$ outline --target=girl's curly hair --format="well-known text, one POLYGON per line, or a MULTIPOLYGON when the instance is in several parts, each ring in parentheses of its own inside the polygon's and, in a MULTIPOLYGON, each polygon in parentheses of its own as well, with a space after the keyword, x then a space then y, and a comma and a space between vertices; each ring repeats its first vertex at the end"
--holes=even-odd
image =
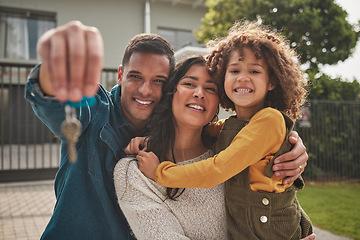
POLYGON ((207 63, 215 80, 220 82, 219 86, 220 104, 223 108, 228 109, 235 110, 234 104, 227 96, 224 89, 224 83, 225 75, 230 54, 234 51, 240 51, 241 54, 243 48, 248 47, 253 50, 257 59, 263 58, 268 65, 269 79, 270 83, 274 85, 274 89, 268 92, 265 102, 265 107, 272 107, 281 111, 293 119, 296 120, 300 114, 300 106, 304 103, 307 92, 305 88, 306 84, 303 74, 300 68, 300 63, 299 58, 294 49, 290 48, 289 43, 279 34, 255 22, 249 22, 241 21, 235 23, 229 30, 228 35, 219 41, 211 41, 208 45, 213 48, 207 59, 207 63))

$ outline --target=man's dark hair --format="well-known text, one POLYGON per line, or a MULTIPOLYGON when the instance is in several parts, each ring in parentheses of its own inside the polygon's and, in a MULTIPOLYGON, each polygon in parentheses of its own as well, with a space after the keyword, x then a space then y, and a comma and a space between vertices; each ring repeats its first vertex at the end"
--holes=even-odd
POLYGON ((169 76, 171 75, 175 67, 175 63, 174 52, 171 46, 167 40, 160 36, 156 34, 148 34, 142 33, 144 34, 139 34, 132 38, 128 44, 125 50, 122 62, 122 65, 124 68, 129 61, 131 56, 134 52, 149 53, 157 54, 162 55, 166 55, 169 60, 170 69, 169 76))

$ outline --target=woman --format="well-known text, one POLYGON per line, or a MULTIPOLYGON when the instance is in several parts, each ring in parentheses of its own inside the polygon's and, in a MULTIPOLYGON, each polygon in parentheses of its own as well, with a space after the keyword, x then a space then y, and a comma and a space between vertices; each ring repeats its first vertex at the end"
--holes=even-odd
MULTIPOLYGON (((139 170, 135 157, 127 157, 119 161, 114 170, 115 185, 119 203, 137 239, 226 239, 226 225, 223 189, 223 184, 210 189, 168 189, 145 177, 139 170)), ((203 57, 192 57, 181 62, 177 67, 172 77, 165 87, 162 101, 155 110, 150 123, 150 132, 148 144, 148 148, 163 160, 170 159, 178 164, 186 164, 199 161, 213 155, 209 145, 202 138, 202 130, 214 117, 218 108, 218 87, 212 80, 203 57)))

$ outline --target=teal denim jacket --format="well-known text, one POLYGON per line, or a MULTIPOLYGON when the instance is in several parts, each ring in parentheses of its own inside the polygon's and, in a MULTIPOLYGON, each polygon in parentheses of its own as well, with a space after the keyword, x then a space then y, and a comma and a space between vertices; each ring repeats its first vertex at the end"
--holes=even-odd
POLYGON ((85 106, 77 109, 77 115, 82 124, 82 132, 76 145, 78 156, 77 161, 73 163, 68 162, 67 145, 60 130, 61 123, 64 119, 64 104, 50 97, 43 96, 38 83, 39 65, 31 71, 25 90, 25 97, 30 103, 36 115, 51 131, 61 139, 61 155, 60 166, 55 179, 55 185, 56 203, 53 214, 43 234, 42 239, 121 239, 135 239, 132 235, 127 222, 118 204, 113 181, 113 169, 118 160, 125 156, 124 149, 132 138, 136 135, 135 130, 128 122, 123 114, 120 102, 121 87, 115 86, 109 93, 100 85, 95 104, 91 106, 85 106))

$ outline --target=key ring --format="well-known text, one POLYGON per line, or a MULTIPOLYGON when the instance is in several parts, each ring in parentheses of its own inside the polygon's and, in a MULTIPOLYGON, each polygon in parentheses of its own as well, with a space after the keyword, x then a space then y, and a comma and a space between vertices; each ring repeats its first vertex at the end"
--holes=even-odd
POLYGON ((66 100, 66 105, 68 105, 72 108, 78 108, 86 106, 92 106, 96 101, 95 102, 95 98, 94 96, 90 97, 88 97, 84 96, 80 102, 72 102, 68 100, 67 102, 66 100))
POLYGON ((76 116, 76 113, 75 108, 71 107, 70 104, 66 104, 65 107, 65 119, 67 120, 74 119, 78 118, 76 116))

